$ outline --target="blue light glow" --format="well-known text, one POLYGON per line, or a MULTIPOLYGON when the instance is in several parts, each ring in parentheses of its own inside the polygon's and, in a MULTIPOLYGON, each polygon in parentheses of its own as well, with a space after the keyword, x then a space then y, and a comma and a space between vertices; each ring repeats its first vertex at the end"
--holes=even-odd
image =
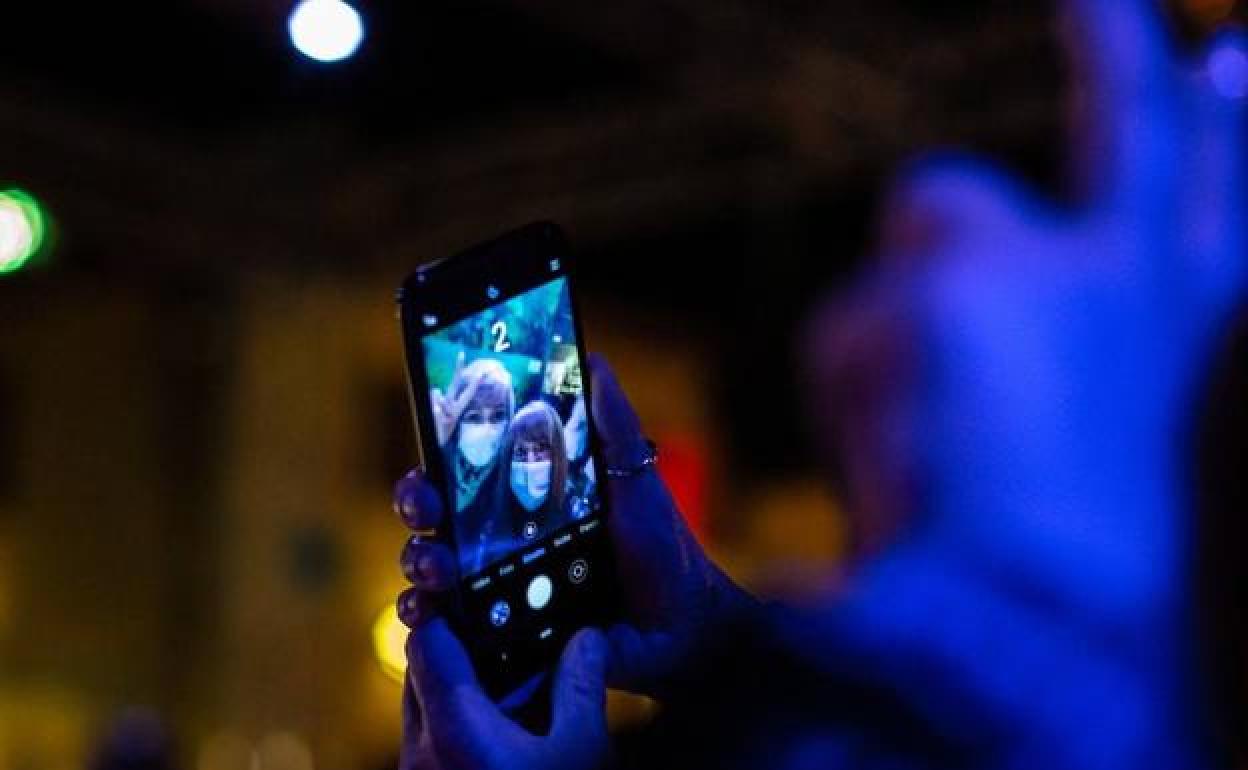
POLYGON ((1224 44, 1214 49, 1207 62, 1207 71, 1214 88, 1223 96, 1234 99, 1240 99, 1248 95, 1248 57, 1242 49, 1224 44))

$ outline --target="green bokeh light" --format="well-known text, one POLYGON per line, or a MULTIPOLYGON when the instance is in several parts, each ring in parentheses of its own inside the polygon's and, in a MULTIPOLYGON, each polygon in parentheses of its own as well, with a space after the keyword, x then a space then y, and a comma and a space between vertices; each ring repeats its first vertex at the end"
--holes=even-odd
POLYGON ((15 188, 0 191, 0 274, 15 272, 27 264, 43 247, 47 234, 47 217, 42 207, 30 194, 15 188))

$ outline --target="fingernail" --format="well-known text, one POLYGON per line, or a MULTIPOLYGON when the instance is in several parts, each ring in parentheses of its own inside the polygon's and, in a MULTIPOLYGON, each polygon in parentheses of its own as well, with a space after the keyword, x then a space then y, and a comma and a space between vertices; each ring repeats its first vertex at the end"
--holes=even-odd
POLYGON ((407 542, 401 552, 399 561, 402 573, 410 580, 415 580, 419 575, 419 563, 414 559, 413 552, 414 547, 419 543, 418 537, 414 535, 408 537, 407 542))
POLYGON ((410 628, 415 623, 418 613, 418 605, 417 596, 414 592, 409 592, 400 597, 397 608, 397 616, 402 623, 410 628))
POLYGON ((427 578, 432 575, 434 568, 434 561, 432 555, 424 554, 417 560, 416 567, 418 572, 423 577, 427 578))

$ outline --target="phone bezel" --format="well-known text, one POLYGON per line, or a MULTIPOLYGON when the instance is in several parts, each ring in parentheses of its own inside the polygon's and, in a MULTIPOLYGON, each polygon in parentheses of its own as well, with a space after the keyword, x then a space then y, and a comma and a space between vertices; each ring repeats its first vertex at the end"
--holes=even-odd
MULTIPOLYGON (((563 231, 552 222, 536 222, 442 259, 421 266, 406 278, 397 293, 409 403, 413 415, 421 464, 427 479, 439 489, 445 489, 448 474, 433 426, 432 408, 428 399, 429 385, 423 353, 424 337, 515 296, 561 277, 567 279, 578 353, 583 368, 587 365, 584 335, 576 285, 574 257, 563 231), (426 323, 426 315, 435 317, 434 323, 426 323)), ((482 670, 487 661, 474 657, 479 676, 492 696, 500 697, 540 672, 492 667, 482 670)), ((600 474, 605 467, 597 429, 592 416, 592 383, 587 371, 582 376, 583 396, 587 407, 589 452, 600 474)), ((471 576, 461 575, 440 606, 458 630, 466 631, 468 624, 455 621, 463 619, 463 591, 471 576)), ((603 571, 597 591, 605 599, 616 595, 614 562, 601 565, 603 571)), ((448 545, 459 559, 454 527, 445 515, 433 539, 448 545)), ((601 506, 598 513, 604 530, 610 529, 610 501, 604 478, 598 487, 601 506)), ((614 606, 591 614, 618 615, 614 606)), ((541 665, 546 669, 557 660, 557 651, 541 665)))

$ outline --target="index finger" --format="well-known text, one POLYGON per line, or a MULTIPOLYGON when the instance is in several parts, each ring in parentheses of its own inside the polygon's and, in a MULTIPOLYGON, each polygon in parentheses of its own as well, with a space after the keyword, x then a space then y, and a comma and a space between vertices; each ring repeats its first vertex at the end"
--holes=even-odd
POLYGON ((1131 208, 1142 213, 1157 213, 1174 185, 1178 166, 1172 159, 1181 117, 1177 66, 1170 40, 1156 0, 1065 0, 1062 8, 1065 44, 1076 74, 1076 84, 1082 97, 1079 131, 1076 136, 1076 160, 1084 183, 1101 203, 1113 209, 1131 208))
POLYGON ((614 374, 603 358, 596 354, 590 354, 589 360, 592 382, 592 409, 595 426, 602 441, 608 464, 619 466, 631 466, 645 453, 645 440, 639 419, 624 393, 614 374))

